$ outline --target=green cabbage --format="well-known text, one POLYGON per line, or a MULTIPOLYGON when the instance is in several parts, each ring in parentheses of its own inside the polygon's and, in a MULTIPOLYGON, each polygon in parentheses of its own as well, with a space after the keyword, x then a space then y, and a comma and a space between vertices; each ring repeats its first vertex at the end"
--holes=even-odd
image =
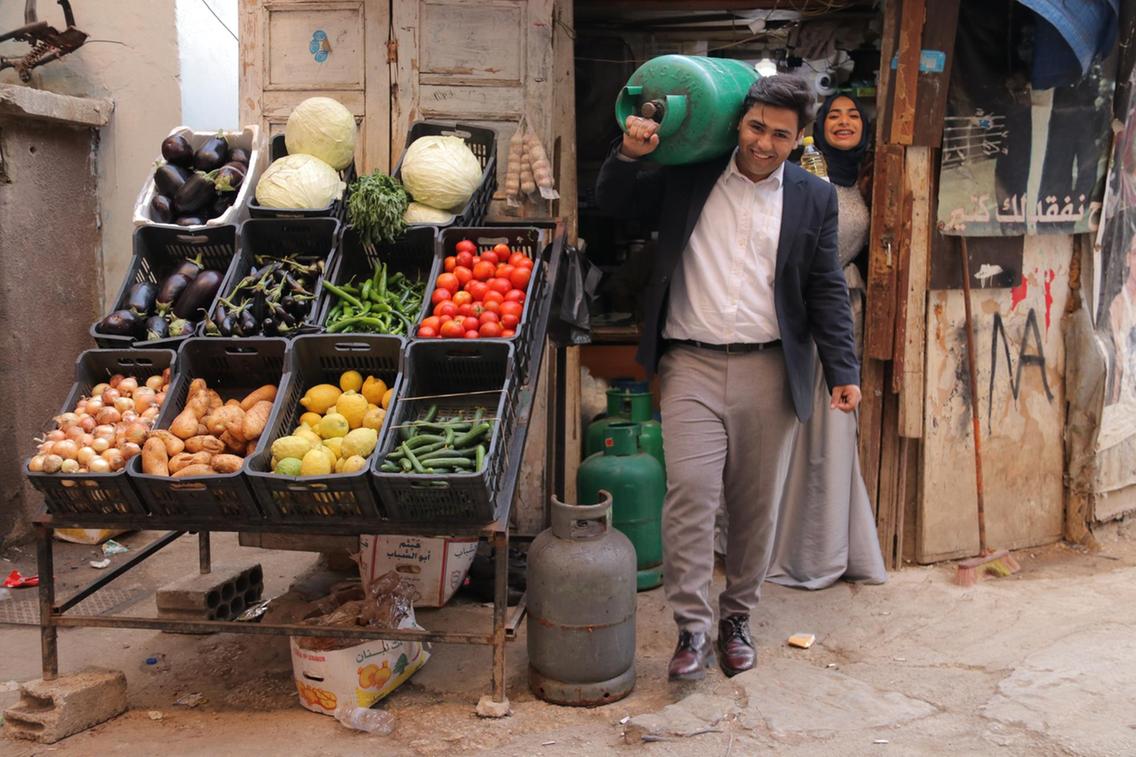
POLYGON ((455 215, 450 212, 438 209, 416 202, 411 202, 403 216, 405 224, 434 224, 443 225, 448 224, 454 220, 455 215))
POLYGON ((479 186, 482 176, 481 164, 461 138, 450 136, 426 136, 415 140, 406 151, 401 165, 400 178, 416 202, 435 208, 448 209, 458 209, 467 202, 479 186))
POLYGON ((352 164, 356 142, 356 123, 353 115, 346 107, 334 99, 326 97, 312 97, 301 102, 290 114, 285 129, 285 141, 288 154, 306 154, 318 158, 337 170, 343 170, 352 164))
POLYGON ((322 160, 306 154, 290 154, 275 161, 267 168, 257 183, 255 196, 259 205, 270 208, 289 208, 316 209, 325 207, 335 200, 340 199, 346 186, 336 170, 322 160))

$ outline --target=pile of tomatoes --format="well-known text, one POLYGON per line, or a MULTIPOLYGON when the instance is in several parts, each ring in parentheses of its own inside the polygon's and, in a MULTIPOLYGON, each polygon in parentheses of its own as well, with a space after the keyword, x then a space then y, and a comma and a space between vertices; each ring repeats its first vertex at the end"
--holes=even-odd
POLYGON ((421 338, 506 338, 514 336, 519 325, 533 268, 533 260, 522 252, 515 252, 506 244, 498 244, 479 253, 476 244, 469 240, 461 240, 455 244, 454 255, 444 258, 444 271, 438 275, 431 298, 433 311, 419 326, 417 336, 421 338))

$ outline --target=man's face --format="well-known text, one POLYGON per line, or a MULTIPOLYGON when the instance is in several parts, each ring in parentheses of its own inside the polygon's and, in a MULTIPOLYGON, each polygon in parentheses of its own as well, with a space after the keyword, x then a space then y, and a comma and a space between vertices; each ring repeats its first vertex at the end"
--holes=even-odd
POLYGON ((787 158, 801 136, 802 126, 798 121, 796 113, 791 109, 771 106, 759 103, 750 108, 743 116, 738 127, 738 169, 749 178, 759 180, 768 176, 787 158))

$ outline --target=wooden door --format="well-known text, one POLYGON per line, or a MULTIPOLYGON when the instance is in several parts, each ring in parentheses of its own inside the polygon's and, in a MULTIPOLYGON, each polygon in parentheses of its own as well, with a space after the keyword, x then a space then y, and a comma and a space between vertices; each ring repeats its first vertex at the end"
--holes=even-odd
POLYGON ((305 98, 319 95, 331 97, 343 103, 355 116, 360 129, 355 162, 361 173, 388 167, 390 160, 390 132, 389 128, 390 66, 386 57, 391 0, 240 0, 240 123, 259 123, 266 139, 282 131, 292 109, 305 98))

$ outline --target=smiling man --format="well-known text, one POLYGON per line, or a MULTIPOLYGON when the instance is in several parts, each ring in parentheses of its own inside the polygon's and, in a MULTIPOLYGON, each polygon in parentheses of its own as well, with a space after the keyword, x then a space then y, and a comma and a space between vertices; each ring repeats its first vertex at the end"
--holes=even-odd
POLYGON ((861 397, 846 284, 837 261, 837 199, 833 186, 784 161, 801 138, 813 104, 811 88, 799 77, 779 75, 757 80, 744 100, 738 124, 738 146, 732 153, 704 163, 663 168, 644 160, 658 145, 657 122, 629 116, 624 136, 601 168, 596 190, 599 206, 615 216, 656 220, 659 232, 658 253, 644 300, 644 319, 637 358, 650 373, 659 373, 668 485, 663 515, 664 587, 680 633, 667 675, 673 680, 700 679, 716 659, 710 636, 714 618, 709 593, 713 570, 714 514, 724 493, 729 519, 725 589, 720 596, 717 646, 723 671, 729 676, 754 667, 756 654, 748 625, 769 566, 780 497, 796 423, 811 414, 815 360, 818 352, 831 394, 830 407, 815 410, 853 412, 861 397))

